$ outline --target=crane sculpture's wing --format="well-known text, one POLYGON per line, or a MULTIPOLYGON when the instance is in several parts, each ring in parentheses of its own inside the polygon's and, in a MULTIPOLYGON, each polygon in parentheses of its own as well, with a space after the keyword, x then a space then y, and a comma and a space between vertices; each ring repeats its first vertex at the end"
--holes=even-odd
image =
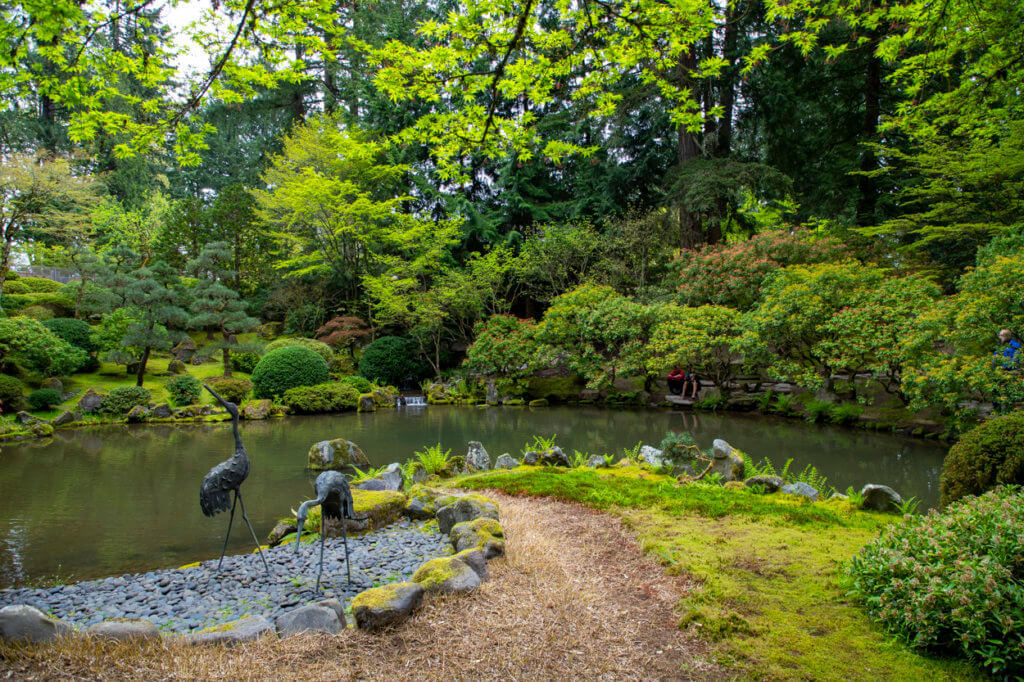
POLYGON ((247 467, 242 471, 241 463, 233 458, 220 463, 212 468, 202 481, 200 493, 200 504, 203 512, 207 517, 231 509, 231 492, 237 489, 248 473, 247 467))

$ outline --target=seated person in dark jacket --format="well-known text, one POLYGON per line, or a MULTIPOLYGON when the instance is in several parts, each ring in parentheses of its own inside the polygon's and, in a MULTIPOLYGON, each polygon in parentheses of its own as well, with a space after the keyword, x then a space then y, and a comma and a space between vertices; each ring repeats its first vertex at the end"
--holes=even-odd
POLYGON ((680 366, 675 366, 669 373, 667 377, 667 383, 670 394, 679 395, 683 392, 683 380, 685 375, 679 367, 680 366))
POLYGON ((682 382, 683 386, 682 393, 683 398, 689 397, 696 399, 700 386, 699 376, 688 369, 683 376, 682 382))

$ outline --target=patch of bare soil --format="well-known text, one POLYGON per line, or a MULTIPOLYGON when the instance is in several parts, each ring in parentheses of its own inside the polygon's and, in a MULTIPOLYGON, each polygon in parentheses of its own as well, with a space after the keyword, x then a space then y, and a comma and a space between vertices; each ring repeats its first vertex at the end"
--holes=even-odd
POLYGON ((619 519, 571 503, 494 495, 501 505, 502 522, 508 538, 506 558, 489 562, 490 579, 472 594, 428 598, 414 617, 395 629, 380 634, 349 630, 337 636, 305 636, 279 640, 270 638, 234 648, 190 647, 166 641, 139 646, 77 638, 49 646, 27 648, 0 646, 0 679, 265 679, 452 680, 661 680, 721 678, 729 676, 709 662, 706 646, 676 626, 675 602, 694 585, 680 577, 667 576, 657 563, 642 555, 638 542, 619 519))

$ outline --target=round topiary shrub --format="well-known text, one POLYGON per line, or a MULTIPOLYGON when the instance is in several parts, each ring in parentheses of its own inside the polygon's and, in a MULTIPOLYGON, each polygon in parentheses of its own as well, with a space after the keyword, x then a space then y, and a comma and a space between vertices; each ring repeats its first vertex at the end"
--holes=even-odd
POLYGON ((1024 587, 1021 583, 1022 558, 1024 554, 1024 493, 1019 486, 1005 486, 952 504, 940 513, 933 511, 926 516, 907 515, 902 523, 891 527, 852 559, 847 571, 852 595, 867 608, 871 617, 918 648, 955 652, 982 666, 995 676, 1011 678, 1024 672, 1024 587))
POLYGON ((58 282, 47 278, 39 277, 28 276, 20 278, 19 283, 27 288, 27 293, 54 293, 59 291, 65 286, 58 282))
POLYGON ((54 318, 54 312, 48 308, 40 305, 31 305, 21 309, 20 313, 22 316, 43 322, 54 318))
POLYGON ((252 374, 261 357, 258 353, 246 352, 239 353, 233 352, 231 355, 231 365, 233 370, 248 374, 252 374))
POLYGON ((408 377, 419 378, 423 375, 423 364, 419 359, 419 351, 416 342, 411 339, 401 337, 387 336, 378 339, 366 347, 359 361, 359 375, 382 384, 397 385, 408 377))
POLYGON ((3 287, 3 294, 7 295, 14 294, 25 294, 30 292, 29 286, 19 281, 13 281, 9 280, 4 282, 3 287))
POLYGON ((306 347, 298 346, 288 346, 268 352, 259 362, 253 372, 252 377, 256 398, 274 398, 282 395, 289 389, 301 386, 311 386, 326 382, 329 378, 328 365, 322 356, 306 347))
POLYGON ((376 387, 367 379, 360 376, 351 375, 342 377, 338 380, 338 383, 346 384, 352 387, 361 394, 370 392, 376 387))
POLYGON ((46 410, 58 405, 62 402, 62 397, 60 392, 54 389, 45 388, 33 391, 27 396, 27 401, 33 410, 46 410))
POLYGON ((176 376, 167 382, 165 387, 173 403, 177 406, 191 405, 197 403, 202 393, 202 384, 192 376, 186 374, 176 376))
POLYGON ((96 351, 97 347, 93 340, 91 326, 83 320, 72 318, 54 318, 42 322, 43 326, 49 329, 57 336, 70 344, 87 352, 96 351))
POLYGON ((227 401, 240 405, 249 395, 253 388, 253 382, 247 379, 239 377, 212 377, 205 382, 227 401))
POLYGON ((276 339, 265 346, 264 352, 268 353, 281 348, 292 346, 297 346, 307 348, 317 353, 330 365, 333 359, 334 351, 331 347, 326 344, 316 340, 302 337, 289 337, 276 339))
POLYGON ((944 505, 969 495, 978 495, 1001 484, 1024 484, 1024 411, 1017 411, 987 420, 964 434, 960 441, 951 448, 944 462, 940 480, 941 501, 944 505))
POLYGON ((150 390, 137 386, 128 386, 113 389, 108 395, 103 398, 98 408, 100 413, 121 415, 127 412, 137 405, 148 405, 151 398, 150 390))
POLYGON ((23 398, 24 386, 20 380, 14 377, 0 373, 0 401, 2 401, 3 411, 8 412, 16 411, 19 407, 23 398))

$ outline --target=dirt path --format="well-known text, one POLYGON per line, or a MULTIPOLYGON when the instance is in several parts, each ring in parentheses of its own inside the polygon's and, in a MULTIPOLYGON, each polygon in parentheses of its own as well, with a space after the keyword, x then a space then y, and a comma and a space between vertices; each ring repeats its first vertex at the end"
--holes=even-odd
POLYGON ((428 599, 422 609, 404 625, 381 635, 349 630, 341 635, 271 639, 233 649, 188 647, 161 643, 144 646, 69 641, 59 646, 24 652, 0 647, 0 678, 262 679, 471 680, 660 680, 722 678, 724 672, 707 662, 707 647, 677 628, 673 605, 690 586, 683 578, 666 576, 660 566, 642 555, 636 540, 619 519, 570 503, 496 495, 508 537, 507 558, 490 562, 491 579, 472 594, 428 599))

